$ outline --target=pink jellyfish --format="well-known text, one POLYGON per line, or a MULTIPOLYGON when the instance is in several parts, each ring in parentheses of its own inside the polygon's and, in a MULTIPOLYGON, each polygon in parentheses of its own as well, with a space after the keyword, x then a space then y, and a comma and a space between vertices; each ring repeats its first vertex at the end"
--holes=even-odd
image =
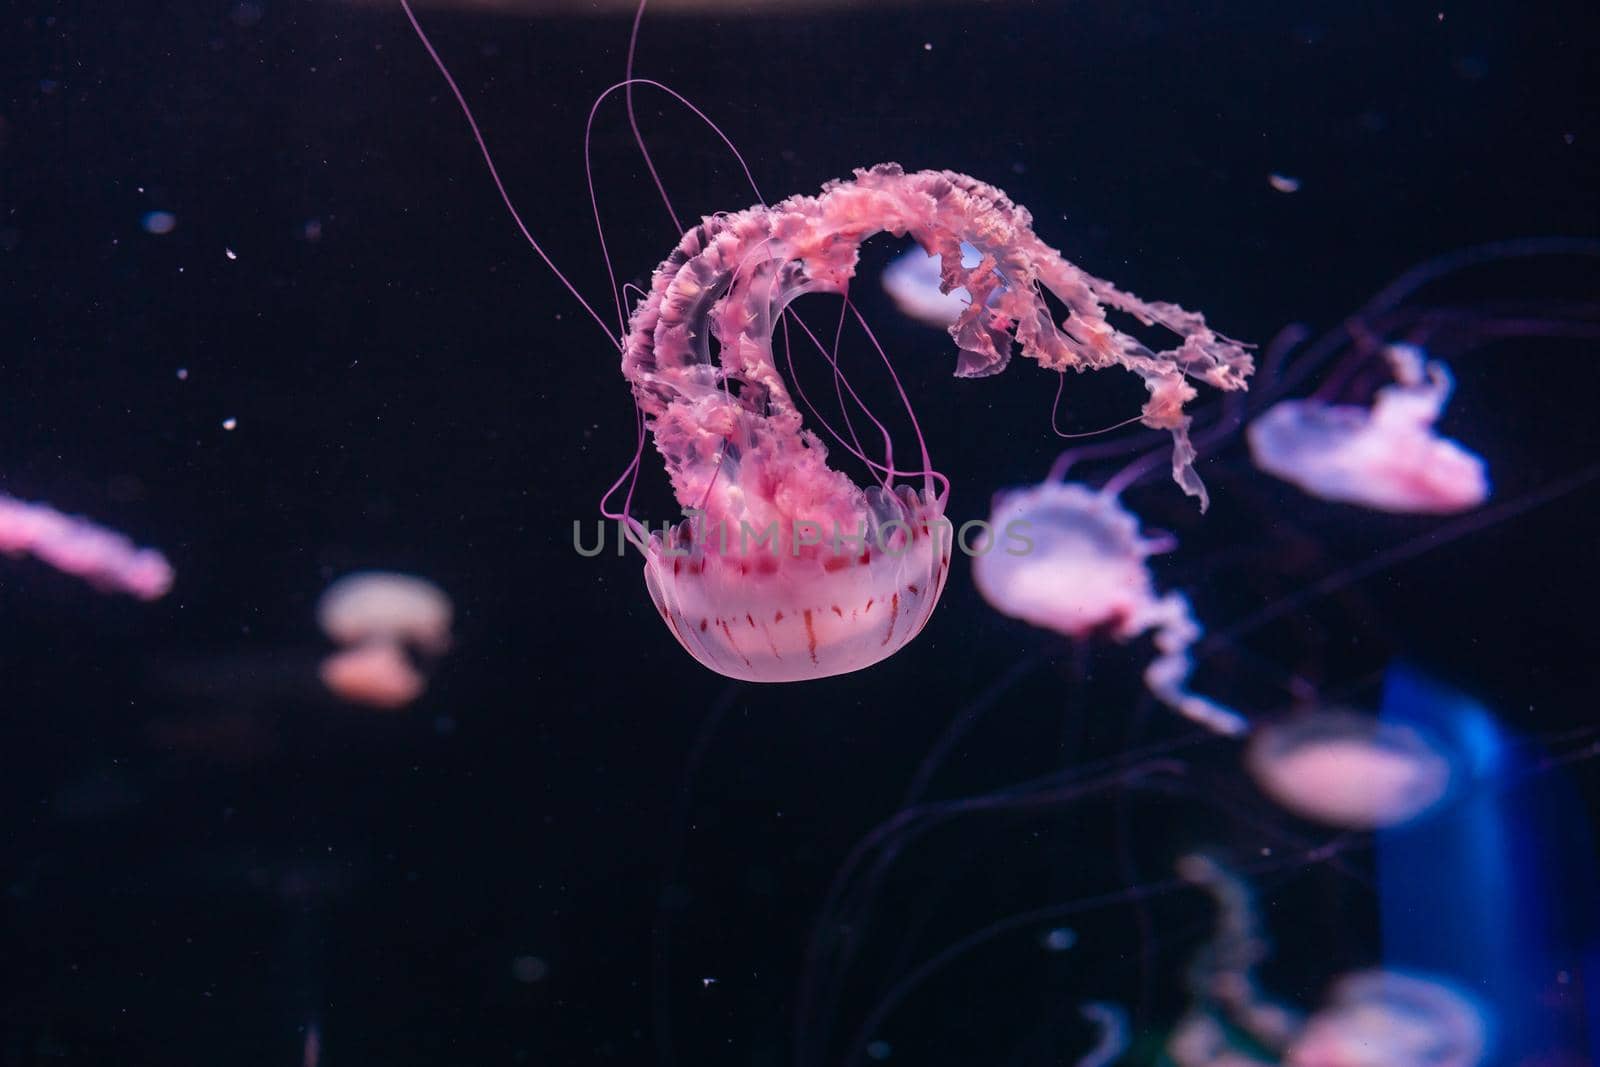
POLYGON ((1238 876, 1206 856, 1190 855, 1179 860, 1179 874, 1212 894, 1218 909, 1216 933, 1191 967, 1190 984, 1197 1001, 1171 1034, 1165 1052, 1180 1067, 1480 1067, 1487 1054, 1487 1028, 1483 1009, 1442 979, 1388 969, 1374 969, 1345 974, 1335 981, 1322 1007, 1308 1018, 1267 996, 1259 987, 1253 970, 1270 952, 1259 928, 1250 887, 1238 876), (1254 1046, 1247 1052, 1234 1046, 1240 1036, 1254 1046), (1264 1050, 1272 1059, 1261 1059, 1254 1050, 1264 1050))
POLYGON ((1438 747, 1413 728, 1350 712, 1323 710, 1262 726, 1254 735, 1247 756, 1247 768, 1263 792, 1287 810, 1313 821, 1352 829, 1369 830, 1397 825, 1421 815, 1445 797, 1452 783, 1452 764, 1438 747))
POLYGON ((656 271, 651 290, 632 314, 622 366, 689 519, 645 543, 647 585, 662 616, 687 651, 707 667, 731 677, 755 681, 789 681, 858 671, 893 654, 921 630, 941 593, 949 564, 944 489, 920 437, 922 468, 908 472, 868 460, 882 480, 865 491, 828 464, 824 442, 806 430, 773 357, 773 330, 790 302, 806 292, 847 293, 862 241, 881 231, 910 236, 941 261, 942 289, 964 288, 973 299, 948 330, 959 350, 957 376, 979 377, 1003 370, 1016 342, 1024 355, 1059 373, 1120 366, 1141 376, 1149 393, 1142 421, 1173 434, 1173 479, 1204 503, 1204 489, 1195 471, 1184 404, 1196 395, 1191 378, 1224 390, 1242 390, 1253 363, 1242 346, 1211 331, 1201 315, 1165 303, 1147 303, 1079 270, 1032 233, 1030 215, 991 186, 951 171, 913 173, 888 163, 825 186, 821 194, 705 219, 656 271), (1178 335, 1178 346, 1156 353, 1107 322, 1107 307, 1178 335), (1070 310, 1065 322, 1054 324, 1045 289, 1070 310), (921 490, 893 482, 905 474, 921 477, 921 490), (975 266, 963 264, 964 243, 980 253, 975 266))
MULTIPOLYGON (((1243 390, 1254 364, 1245 347, 1213 331, 1202 316, 1173 304, 1144 301, 1078 269, 1034 234, 1030 213, 984 182, 949 171, 908 172, 885 163, 823 187, 821 193, 707 217, 686 232, 632 312, 618 347, 641 421, 662 457, 686 521, 652 534, 628 514, 631 492, 619 515, 645 554, 645 583, 663 619, 686 650, 706 667, 735 679, 775 682, 825 677, 863 669, 895 653, 920 631, 941 594, 950 561, 944 513, 948 482, 934 470, 919 430, 919 466, 897 468, 885 428, 883 461, 868 458, 853 430, 845 449, 872 469, 877 483, 865 489, 829 466, 822 438, 807 430, 774 359, 774 331, 789 324, 788 304, 804 294, 848 294, 862 242, 881 231, 914 238, 926 254, 940 257, 942 290, 965 289, 972 301, 948 329, 959 350, 956 375, 975 378, 1003 371, 1014 350, 1059 373, 1122 367, 1140 376, 1149 394, 1140 416, 1146 426, 1171 432, 1173 479, 1205 505, 1185 408, 1200 380, 1220 390, 1243 390), (1158 352, 1110 325, 1108 309, 1176 335, 1177 345, 1158 352), (1046 290, 1069 311, 1063 323, 1054 322, 1046 290)), ((502 199, 531 247, 602 328, 607 324, 542 248, 513 205, 465 98, 405 0, 400 5, 464 113, 502 199)), ((647 84, 686 105, 732 148, 725 135, 688 101, 660 83, 634 77, 630 75, 601 96, 647 84)), ((860 402, 829 354, 841 392, 860 402)), ((666 199, 647 149, 635 134, 646 163, 666 199)))
POLYGON ((424 579, 386 572, 360 572, 340 578, 324 592, 317 605, 318 624, 332 641, 348 647, 329 656, 321 666, 321 679, 330 690, 347 701, 383 709, 401 708, 415 701, 425 689, 426 679, 408 656, 408 649, 434 658, 449 649, 453 606, 441 589, 424 579))
POLYGON ((1489 484, 1483 460, 1456 442, 1439 436, 1434 429, 1452 390, 1452 379, 1444 363, 1427 359, 1421 350, 1409 344, 1390 344, 1383 351, 1396 383, 1379 389, 1371 409, 1310 399, 1277 403, 1252 422, 1247 431, 1250 448, 1256 467, 1323 499, 1403 514, 1448 514, 1476 508, 1489 497, 1489 484))
POLYGON ((1157 654, 1145 670, 1146 685, 1161 702, 1214 732, 1235 736, 1246 731, 1248 723, 1237 713, 1185 688, 1192 666, 1188 650, 1202 633, 1186 597, 1179 592, 1158 593, 1146 561, 1151 555, 1172 549, 1171 539, 1143 537, 1137 518, 1122 506, 1115 493, 1051 479, 1039 485, 997 494, 990 519, 991 529, 1005 535, 984 540, 973 561, 974 580, 983 597, 999 612, 1079 640, 1103 632, 1123 643, 1152 632, 1157 654))
POLYGON ((43 504, 29 503, 0 493, 0 553, 12 556, 30 554, 63 572, 83 579, 99 589, 129 594, 143 600, 157 600, 168 592, 175 577, 171 565, 158 550, 137 547, 126 537, 81 517, 67 516, 43 504))

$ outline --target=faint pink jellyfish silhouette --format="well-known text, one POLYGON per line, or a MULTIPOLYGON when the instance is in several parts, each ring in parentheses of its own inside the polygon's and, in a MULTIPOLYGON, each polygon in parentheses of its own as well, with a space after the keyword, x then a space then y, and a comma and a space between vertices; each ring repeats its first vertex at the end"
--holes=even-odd
POLYGON ((706 666, 731 677, 755 681, 787 681, 852 672, 889 657, 919 632, 941 593, 949 564, 942 477, 932 470, 920 432, 921 471, 898 471, 886 453, 879 484, 864 490, 826 464, 826 446, 806 430, 772 357, 773 329, 789 302, 805 292, 847 293, 861 242, 879 231, 912 235, 924 249, 940 255, 945 289, 965 288, 974 298, 949 330, 960 351, 956 375, 975 378, 1003 370, 1018 342, 1024 355, 1060 372, 1121 366, 1141 376, 1150 395, 1141 419, 1173 435, 1172 476, 1188 493, 1203 499, 1183 405, 1196 395, 1191 377, 1225 390, 1242 389, 1253 364, 1242 346, 1214 333, 1199 315, 1168 304, 1147 303, 1077 269, 1032 233, 1030 215, 988 184, 951 172, 906 173, 894 165, 882 165, 825 186, 822 193, 705 220, 656 271, 652 290, 633 313, 622 366, 689 519, 646 544, 646 583, 664 619, 686 649, 706 666), (1159 353, 1109 325, 1108 306, 1179 335, 1179 346, 1159 353), (770 532, 780 550, 751 554, 748 534, 770 532), (1072 312, 1058 328, 1042 293, 1047 288, 1072 312), (894 485, 895 475, 921 475, 922 489, 894 485), (974 267, 962 263, 963 242, 982 253, 974 267))
POLYGON ((1462 995, 1439 981, 1392 970, 1372 970, 1345 975, 1333 986, 1325 1006, 1314 1014, 1287 1050, 1284 1063, 1288 1067, 1471 1067, 1483 1062, 1488 1040, 1481 1011, 1462 995))
POLYGON ((404 707, 419 698, 426 686, 426 679, 410 661, 402 647, 385 641, 374 641, 337 652, 327 657, 319 668, 319 677, 330 690, 347 702, 388 710, 404 707))
POLYGON ((100 590, 129 594, 143 600, 157 600, 168 592, 174 579, 174 571, 164 556, 154 549, 136 547, 127 537, 80 517, 67 516, 43 504, 29 503, 0 493, 0 553, 12 556, 30 554, 62 572, 81 578, 100 590))
POLYGON ((342 577, 325 590, 317 605, 318 624, 332 641, 349 647, 324 659, 319 676, 329 689, 346 701, 387 709, 401 708, 421 696, 427 681, 408 656, 408 648, 432 658, 449 650, 453 608, 448 597, 433 583, 408 575, 385 572, 359 572, 342 577))
POLYGON ((1079 484, 1048 480, 1039 485, 997 494, 989 522, 995 535, 985 539, 973 561, 973 578, 981 594, 997 611, 1078 640, 1105 632, 1121 643, 1152 632, 1157 654, 1145 670, 1145 684, 1159 700, 1188 718, 1218 733, 1237 736, 1249 728, 1241 715, 1185 688, 1192 666, 1188 650, 1203 633, 1185 596, 1179 592, 1158 593, 1146 560, 1175 546, 1170 538, 1142 536, 1137 518, 1122 506, 1114 492, 1095 491, 1079 484))
POLYGON ((1279 805, 1305 818, 1331 825, 1366 830, 1388 827, 1413 819, 1443 800, 1452 785, 1453 765, 1439 749, 1411 727, 1347 711, 1321 710, 1259 727, 1247 752, 1246 766, 1262 791, 1279 805))
POLYGON ((1189 982, 1196 1001, 1171 1034, 1165 1050, 1177 1067, 1415 1067, 1479 1067, 1487 1055, 1487 1019, 1481 1007, 1440 978, 1377 968, 1343 975, 1334 983, 1322 1007, 1308 1018, 1268 997, 1258 986, 1253 969, 1270 954, 1259 928, 1252 891, 1243 879, 1208 857, 1190 854, 1179 861, 1179 875, 1209 892, 1218 906, 1215 934, 1191 966, 1189 982), (1273 1057, 1270 1061, 1235 1048, 1235 1031, 1273 1057))
POLYGON ((1489 497, 1489 484, 1483 460, 1457 443, 1439 436, 1433 429, 1453 388, 1448 368, 1410 344, 1390 344, 1383 351, 1397 382, 1378 391, 1371 409, 1306 400, 1279 402, 1250 424, 1247 433, 1253 460, 1260 469, 1324 499, 1391 512, 1413 514, 1449 514, 1477 507, 1489 497))
POLYGON ((433 655, 441 654, 449 648, 453 608, 448 596, 432 582, 413 576, 390 572, 368 571, 345 575, 326 588, 317 605, 318 624, 327 636, 338 644, 353 645, 376 641, 414 646, 433 655))

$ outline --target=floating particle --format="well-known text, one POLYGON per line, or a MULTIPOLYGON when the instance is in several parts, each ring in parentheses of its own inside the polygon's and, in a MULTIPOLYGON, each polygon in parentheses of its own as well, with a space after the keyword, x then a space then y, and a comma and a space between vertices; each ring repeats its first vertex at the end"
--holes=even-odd
POLYGON ((526 984, 532 984, 544 979, 548 973, 548 965, 543 959, 532 955, 520 955, 512 961, 512 974, 516 981, 526 984))
POLYGON ((1069 928, 1062 927, 1049 930, 1042 940, 1043 946, 1048 950, 1054 952, 1066 951, 1076 945, 1077 939, 1076 932, 1069 928))
POLYGON ((1276 172, 1272 172, 1268 176, 1269 185, 1276 191, 1287 194, 1297 192, 1301 186, 1300 179, 1276 172))
POLYGON ((231 261, 236 261, 238 257, 236 253, 230 248, 225 248, 225 257, 231 261))
POLYGON ((175 229, 177 222, 176 216, 172 212, 160 211, 151 211, 144 214, 141 221, 142 228, 148 233, 154 235, 165 235, 170 233, 175 229))
POLYGON ((230 417, 223 420, 222 425, 223 429, 227 431, 233 431, 237 426, 237 418, 230 417))

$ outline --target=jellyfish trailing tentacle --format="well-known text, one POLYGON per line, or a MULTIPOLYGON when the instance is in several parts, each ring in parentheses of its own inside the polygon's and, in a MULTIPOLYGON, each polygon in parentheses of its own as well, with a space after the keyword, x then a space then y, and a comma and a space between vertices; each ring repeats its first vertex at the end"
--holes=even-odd
POLYGON ((155 549, 138 547, 126 537, 82 517, 66 515, 44 504, 32 503, 0 493, 0 554, 11 556, 31 555, 60 571, 85 580, 100 591, 124 593, 150 602, 161 598, 171 589, 175 572, 165 557, 155 549))
POLYGON ((645 544, 647 584, 659 611, 685 648, 706 666, 737 679, 784 681, 846 673, 877 663, 919 633, 942 590, 950 561, 943 491, 923 448, 920 487, 860 486, 828 466, 825 443, 806 428, 773 357, 773 332, 788 304, 807 293, 847 294, 862 242, 880 231, 910 237, 941 261, 942 287, 967 290, 973 300, 948 330, 958 349, 957 377, 982 377, 1005 369, 1016 343, 1023 355, 1059 372, 1122 367, 1140 376, 1150 394, 1140 416, 1145 425, 1172 433, 1174 480, 1205 507, 1205 490, 1196 473, 1185 404, 1197 394, 1191 378, 1225 391, 1244 389, 1253 364, 1245 347, 1213 332, 1202 316, 1171 304, 1144 301, 1080 270, 1034 235, 1029 214, 994 187, 955 172, 908 172, 886 163, 824 186, 822 193, 703 219, 656 270, 650 292, 632 312, 621 365, 689 520, 650 536, 645 544), (1108 308, 1176 334, 1176 346, 1158 353, 1109 324, 1108 308), (1069 310, 1065 322, 1054 323, 1045 290, 1069 310))

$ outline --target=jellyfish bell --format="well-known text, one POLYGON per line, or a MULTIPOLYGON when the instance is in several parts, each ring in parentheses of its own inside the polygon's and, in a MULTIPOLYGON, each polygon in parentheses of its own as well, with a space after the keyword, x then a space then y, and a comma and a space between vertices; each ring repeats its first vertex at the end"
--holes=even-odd
POLYGON ((323 661, 318 675, 330 691, 347 702, 385 710, 393 710, 407 706, 420 697, 427 683, 399 645, 384 640, 372 640, 332 654, 323 661))
POLYGON ((1004 534, 1004 541, 984 539, 973 561, 973 578, 981 594, 997 611, 1071 637, 1085 637, 1100 629, 1122 634, 1158 600, 1145 559, 1166 547, 1162 542, 1142 537, 1137 519, 1116 500, 1079 484, 1047 482, 1039 485, 996 494, 990 518, 991 528, 1004 534))
POLYGON ((1346 711, 1322 710, 1258 727, 1246 755, 1247 768, 1262 791, 1282 807, 1305 818, 1330 825, 1363 830, 1379 829, 1410 821, 1437 805, 1451 790, 1453 775, 1452 762, 1432 743, 1413 728, 1346 711))
POLYGON ((389 572, 370 571, 352 573, 337 580, 324 591, 317 605, 317 618, 322 631, 335 643, 351 646, 374 641, 406 644, 429 654, 441 654, 449 648, 453 608, 447 595, 433 583, 419 577, 389 572))
POLYGON ((948 330, 959 350, 958 377, 998 374, 1018 344, 1023 355, 1059 372, 1120 366, 1141 376, 1150 395, 1142 419, 1173 434, 1173 477, 1187 492, 1205 500, 1193 463, 1184 404, 1196 395, 1191 378, 1221 389, 1242 389, 1253 364, 1243 347, 1211 332, 1200 315, 1166 304, 1146 303, 1078 270, 1032 233, 1030 216, 993 187, 954 172, 907 172, 887 163, 825 186, 821 194, 707 219, 685 235, 631 315, 621 366, 681 504, 695 521, 648 540, 646 582, 662 615, 687 650, 709 668, 739 679, 785 681, 858 671, 896 652, 921 628, 943 588, 949 554, 932 532, 943 524, 944 494, 920 437, 922 470, 907 472, 867 460, 882 479, 867 491, 827 464, 827 447, 806 429, 773 358, 774 328, 793 300, 807 292, 847 295, 862 241, 881 231, 913 236, 926 252, 939 254, 943 288, 966 290, 973 298, 948 330), (1119 309, 1182 338, 1179 346, 1159 354, 1107 323, 1107 308, 1119 309), (780 551, 762 560, 706 541, 774 528, 780 551), (819 540, 863 537, 866 549, 803 544, 808 530, 819 540), (1042 290, 1049 289, 1072 313, 1057 326, 1042 290), (921 478, 921 488, 895 484, 900 477, 921 478), (675 558, 693 538, 700 551, 675 558))
POLYGON ((1487 1051, 1487 1029, 1483 1011, 1465 996, 1439 980, 1385 969, 1378 969, 1346 975, 1336 983, 1325 1006, 1311 1017, 1285 1053, 1285 1067, 1475 1067, 1483 1062, 1487 1051))
POLYGON ((1458 443, 1437 434, 1435 427, 1454 385, 1447 367, 1409 344, 1391 344, 1383 350, 1396 382, 1379 389, 1371 408, 1309 400, 1282 401, 1251 422, 1246 434, 1256 467, 1322 499, 1400 514, 1450 514, 1477 508, 1491 492, 1484 461, 1458 443))
POLYGON ((921 631, 938 600, 948 574, 950 551, 941 498, 902 488, 897 494, 875 487, 861 492, 861 514, 852 516, 854 529, 826 528, 814 520, 773 519, 758 528, 746 519, 706 529, 690 518, 644 544, 646 588, 677 641, 698 661, 725 676, 747 681, 787 682, 847 673, 868 667, 901 649, 921 631))
POLYGON ((991 535, 981 542, 973 560, 974 581, 986 601, 1001 613, 1079 640, 1104 631, 1123 643, 1150 631, 1158 653, 1145 670, 1145 683, 1161 702, 1216 733, 1239 734, 1248 726, 1240 715, 1185 688, 1192 664, 1187 650, 1202 633, 1186 597, 1177 592, 1159 593, 1147 563, 1149 556, 1172 548, 1170 539, 1143 536, 1138 519, 1114 495, 1078 484, 1048 480, 1039 485, 997 494, 990 519, 991 535))

